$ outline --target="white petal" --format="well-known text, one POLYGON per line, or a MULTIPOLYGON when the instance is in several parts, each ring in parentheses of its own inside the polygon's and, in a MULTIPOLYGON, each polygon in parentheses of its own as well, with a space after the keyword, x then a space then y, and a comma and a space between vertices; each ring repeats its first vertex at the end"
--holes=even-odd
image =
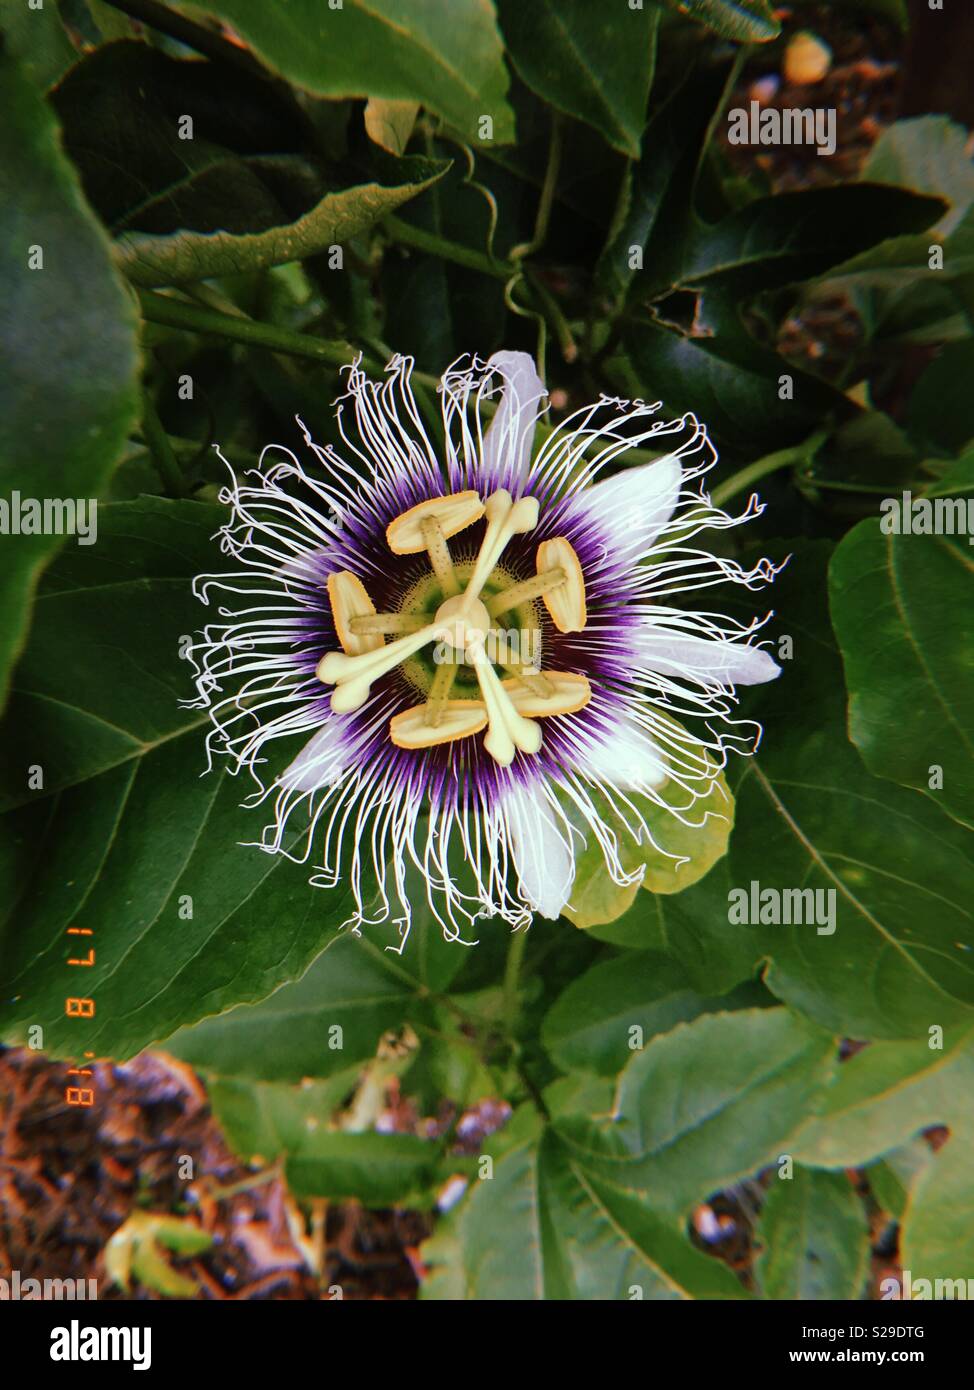
POLYGON ((775 679, 780 673, 780 669, 766 649, 718 639, 712 640, 675 634, 662 629, 650 629, 637 639, 634 655, 643 667, 669 676, 689 675, 717 681, 723 684, 759 684, 775 679))
POLYGON ((279 783, 290 790, 309 791, 332 785, 340 779, 343 770, 340 757, 341 721, 332 717, 310 740, 278 779, 279 783))
POLYGON ((601 781, 621 789, 635 790, 660 786, 667 778, 663 756, 652 740, 629 720, 621 719, 613 730, 612 735, 601 742, 593 741, 590 746, 578 750, 581 769, 601 781))
POLYGON ((526 902, 544 917, 555 919, 569 900, 574 874, 574 857, 569 843, 556 826, 551 810, 537 793, 523 788, 513 788, 504 795, 503 811, 508 829, 514 864, 519 880, 519 891, 526 902))
POLYGON ((528 474, 536 422, 546 391, 530 355, 523 352, 501 351, 491 356, 487 365, 503 376, 505 383, 500 403, 484 436, 482 464, 485 477, 498 487, 506 486, 515 493, 528 474))
POLYGON ((605 481, 596 483, 579 495, 579 502, 586 514, 612 535, 614 553, 645 554, 670 519, 678 502, 682 478, 681 463, 677 457, 669 455, 620 473, 605 481))

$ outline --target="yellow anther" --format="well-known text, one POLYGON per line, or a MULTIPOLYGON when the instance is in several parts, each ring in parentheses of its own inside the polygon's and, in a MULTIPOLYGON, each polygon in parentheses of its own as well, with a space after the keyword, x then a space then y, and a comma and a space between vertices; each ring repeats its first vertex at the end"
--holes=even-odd
POLYGON ((355 625, 357 619, 376 617, 376 610, 362 582, 348 570, 328 575, 327 588, 335 629, 344 652, 350 655, 359 655, 373 651, 384 645, 380 629, 374 629, 370 632, 361 632, 355 625))
POLYGON ((585 676, 572 673, 544 671, 542 676, 549 685, 550 694, 540 696, 519 678, 503 681, 503 687, 508 693, 514 706, 519 713, 532 719, 576 712, 589 703, 592 694, 589 682, 585 676))
POLYGON ((557 568, 563 571, 566 577, 563 583, 544 592, 542 596, 545 606, 558 630, 565 633, 580 631, 585 627, 587 620, 586 592, 584 575, 578 557, 567 539, 560 537, 544 541, 539 545, 536 558, 536 565, 539 575, 557 568))
POLYGON ((433 498, 420 503, 395 518, 387 527, 386 538, 391 550, 398 554, 418 553, 428 547, 423 532, 423 520, 435 517, 444 538, 450 537, 478 520, 484 513, 484 505, 475 491, 467 491, 456 494, 433 498))
POLYGON ((487 714, 484 704, 477 700, 452 700, 446 702, 440 722, 436 725, 430 725, 426 719, 427 708, 425 704, 416 706, 393 717, 389 725, 390 738, 395 745, 403 748, 416 749, 440 745, 478 733, 487 726, 487 714))

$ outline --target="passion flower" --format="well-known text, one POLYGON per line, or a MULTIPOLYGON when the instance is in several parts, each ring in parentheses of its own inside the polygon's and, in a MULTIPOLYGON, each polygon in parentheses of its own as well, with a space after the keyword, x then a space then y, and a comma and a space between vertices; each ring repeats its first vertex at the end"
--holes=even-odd
POLYGON ((603 398, 559 423, 532 457, 536 423, 546 394, 528 355, 503 352, 449 368, 440 382, 445 450, 441 459, 422 421, 410 384, 412 361, 397 356, 379 384, 352 363, 336 415, 344 450, 316 445, 302 424, 311 467, 279 445, 264 450, 258 470, 232 479, 222 495, 233 516, 220 533, 223 551, 241 563, 237 573, 200 577, 195 592, 206 603, 213 588, 233 597, 193 649, 199 700, 213 718, 207 746, 258 783, 251 803, 271 802, 274 814, 259 847, 319 865, 312 882, 331 887, 346 875, 355 899, 354 927, 395 916, 405 937, 419 893, 452 938, 477 918, 497 916, 519 928, 536 912, 554 919, 570 901, 578 851, 594 841, 614 882, 629 885, 642 873, 625 867, 625 840, 655 844, 649 821, 659 808, 694 825, 694 804, 708 795, 731 751, 751 751, 761 730, 732 719, 736 684, 768 681, 779 669, 754 639, 758 628, 694 606, 699 589, 727 582, 756 588, 775 574, 764 559, 750 569, 695 544, 702 532, 735 526, 761 512, 755 498, 737 518, 713 506, 699 481, 717 460, 705 429, 691 414, 670 422, 655 417, 660 405, 603 398), (300 739, 300 751, 276 778, 265 771, 272 743, 300 739), (627 469, 624 456, 637 447, 656 456, 627 469))

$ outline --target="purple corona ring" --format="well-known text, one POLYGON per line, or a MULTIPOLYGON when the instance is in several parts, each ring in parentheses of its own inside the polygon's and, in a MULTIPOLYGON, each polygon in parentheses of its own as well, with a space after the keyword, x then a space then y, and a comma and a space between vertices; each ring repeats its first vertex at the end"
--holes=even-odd
POLYGON ((732 751, 751 752, 761 729, 733 718, 736 685, 770 681, 779 669, 754 639, 758 628, 696 607, 696 591, 727 582, 757 588, 775 575, 764 559, 749 569, 697 546, 705 531, 736 526, 761 512, 756 499, 736 518, 713 506, 700 481, 717 460, 706 431, 691 414, 671 422, 655 418, 660 406, 605 398, 569 416, 533 448, 545 392, 530 357, 518 351, 451 366, 440 385, 445 447, 441 457, 424 426, 410 386, 411 361, 397 356, 377 384, 352 364, 336 414, 343 450, 308 443, 306 463, 278 445, 266 448, 257 470, 233 479, 222 495, 233 515, 219 536, 237 571, 197 579, 197 596, 228 595, 193 649, 200 705, 212 714, 207 748, 256 781, 252 802, 273 808, 260 848, 318 865, 312 882, 329 887, 346 878, 355 900, 352 927, 394 918, 404 939, 419 898, 451 937, 460 938, 477 919, 497 916, 520 928, 536 913, 553 919, 571 902, 578 854, 597 844, 617 885, 638 881, 625 841, 652 845, 661 810, 695 826, 714 811, 699 808, 732 751), (277 776, 268 770, 275 741, 287 740, 277 776), (643 461, 625 467, 627 451, 639 447, 643 461))

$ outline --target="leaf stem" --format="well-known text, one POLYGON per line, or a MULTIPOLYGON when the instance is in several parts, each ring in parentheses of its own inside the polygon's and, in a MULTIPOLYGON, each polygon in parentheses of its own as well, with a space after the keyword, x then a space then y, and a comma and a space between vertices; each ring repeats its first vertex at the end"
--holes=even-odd
POLYGON ((711 499, 714 506, 722 507, 730 500, 749 488, 760 479, 783 468, 800 465, 814 457, 827 435, 827 431, 821 430, 815 432, 799 445, 789 447, 767 455, 741 469, 713 490, 711 499))
POLYGON ((142 399, 142 431, 151 456, 157 470, 169 495, 177 498, 185 495, 186 489, 183 475, 167 434, 160 420, 153 401, 148 391, 144 389, 142 399))

